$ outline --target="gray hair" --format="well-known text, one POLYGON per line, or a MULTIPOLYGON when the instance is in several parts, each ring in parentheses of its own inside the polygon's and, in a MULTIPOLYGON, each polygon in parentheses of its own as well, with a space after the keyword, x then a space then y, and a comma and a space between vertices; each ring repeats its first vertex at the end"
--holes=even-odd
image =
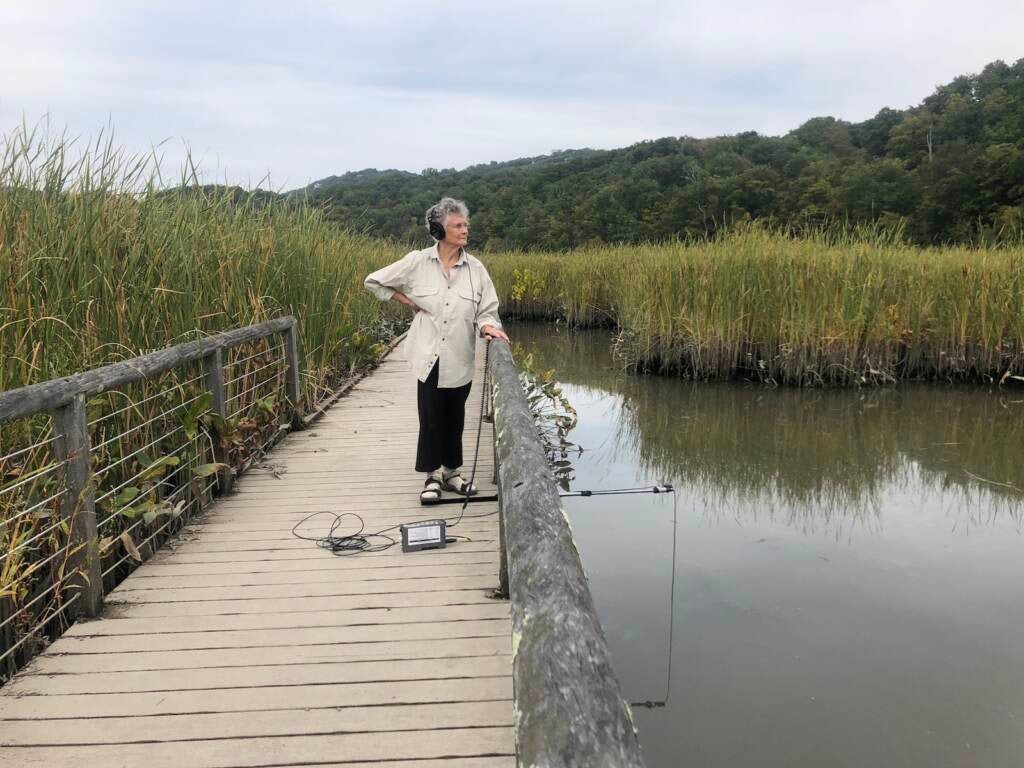
POLYGON ((466 218, 470 217, 468 208, 464 202, 450 197, 444 197, 437 203, 427 209, 425 216, 425 223, 429 230, 432 221, 444 226, 447 218, 450 214, 459 214, 466 218))

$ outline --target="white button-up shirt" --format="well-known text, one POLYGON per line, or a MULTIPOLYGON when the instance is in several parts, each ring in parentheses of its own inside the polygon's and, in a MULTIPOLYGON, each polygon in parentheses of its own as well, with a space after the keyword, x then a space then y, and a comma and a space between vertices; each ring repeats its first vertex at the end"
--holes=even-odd
POLYGON ((446 276, 436 245, 409 253, 400 260, 370 274, 364 281, 364 286, 382 301, 389 300, 398 289, 421 309, 414 317, 404 348, 413 375, 420 381, 426 380, 436 362, 440 361, 438 386, 445 389, 462 386, 472 381, 475 364, 475 340, 480 328, 488 325, 501 329, 496 290, 486 268, 479 260, 462 250, 458 261, 446 276))

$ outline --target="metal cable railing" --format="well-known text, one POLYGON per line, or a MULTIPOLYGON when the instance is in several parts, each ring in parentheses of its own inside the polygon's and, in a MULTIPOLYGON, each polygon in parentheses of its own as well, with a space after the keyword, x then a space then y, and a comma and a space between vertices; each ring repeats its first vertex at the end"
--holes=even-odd
POLYGON ((103 596, 219 492, 229 490, 233 475, 264 453, 288 427, 303 423, 297 333, 294 318, 287 317, 234 330, 91 371, 0 394, 0 424, 18 423, 17 440, 0 435, 0 683, 79 616, 96 616, 103 596))

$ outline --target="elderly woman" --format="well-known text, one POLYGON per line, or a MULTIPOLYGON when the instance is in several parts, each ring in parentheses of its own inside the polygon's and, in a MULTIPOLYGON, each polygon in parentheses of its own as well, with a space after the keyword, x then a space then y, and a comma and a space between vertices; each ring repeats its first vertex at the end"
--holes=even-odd
POLYGON ((426 211, 426 225, 436 244, 426 249, 411 252, 398 261, 369 275, 363 284, 382 301, 395 300, 415 312, 405 347, 413 376, 417 378, 419 432, 415 469, 428 474, 419 501, 427 505, 440 501, 442 489, 466 496, 476 494, 476 488, 461 475, 465 404, 469 394, 475 366, 475 340, 477 332, 488 339, 509 339, 501 329, 496 291, 484 264, 464 250, 468 240, 469 212, 464 202, 446 197, 426 211))

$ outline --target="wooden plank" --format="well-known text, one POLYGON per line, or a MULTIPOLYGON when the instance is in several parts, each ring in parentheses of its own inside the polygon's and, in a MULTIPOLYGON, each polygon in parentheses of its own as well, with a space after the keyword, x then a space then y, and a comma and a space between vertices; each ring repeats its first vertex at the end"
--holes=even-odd
POLYGON ((27 668, 26 674, 77 674, 128 671, 195 669, 232 666, 255 667, 263 665, 277 665, 338 662, 346 660, 388 660, 457 658, 481 655, 511 655, 511 637, 499 635, 494 637, 485 637, 293 646, 288 645, 237 649, 214 649, 155 651, 140 651, 131 653, 98 655, 94 654, 51 653, 36 657, 27 668))
MULTIPOLYGON (((295 563, 310 560, 320 561, 335 555, 311 542, 306 542, 306 547, 289 547, 281 549, 254 549, 210 551, 202 552, 191 546, 186 551, 166 550, 150 560, 151 564, 176 565, 223 563, 266 563, 270 561, 287 561, 295 563)), ((449 545, 443 550, 426 550, 435 558, 450 555, 487 552, 493 554, 495 538, 466 541, 461 540, 449 545)), ((407 561, 420 553, 403 555, 391 553, 388 555, 382 552, 366 552, 358 554, 342 555, 350 559, 364 561, 368 559, 382 560, 388 557, 404 557, 407 561)), ((392 560, 397 566, 403 563, 392 560)))
MULTIPOLYGON (((243 537, 241 527, 224 530, 211 529, 203 532, 200 538, 195 532, 188 532, 173 543, 171 551, 178 551, 181 543, 189 542, 188 552, 221 552, 292 549, 309 549, 314 542, 296 538, 291 531, 291 526, 270 524, 265 531, 257 529, 246 531, 243 537)), ((457 528, 457 533, 478 536, 495 536, 499 529, 495 517, 465 520, 457 528)), ((326 535, 329 529, 325 526, 315 527, 307 526, 299 528, 299 533, 305 536, 326 535)), ((341 527, 336 532, 337 536, 352 532, 347 528, 341 527)))
POLYGON ((509 616, 508 603, 493 601, 488 604, 371 608, 340 610, 217 615, 144 617, 140 618, 118 618, 101 621, 78 622, 65 632, 65 638, 186 633, 332 627, 357 627, 436 622, 478 621, 505 618, 509 616))
POLYGON ((245 667, 229 667, 182 670, 170 676, 165 670, 52 675, 36 674, 21 675, 10 684, 10 694, 15 696, 32 695, 48 696, 83 694, 131 693, 165 691, 171 688, 178 691, 277 686, 307 686, 327 684, 493 677, 511 675, 511 656, 492 656, 445 658, 426 663, 421 660, 356 661, 310 664, 268 665, 253 668, 245 667))
MULTIPOLYGON (((205 523, 210 526, 243 523, 263 524, 272 523, 281 530, 290 531, 292 527, 308 518, 299 530, 329 530, 334 515, 353 513, 362 518, 367 530, 375 530, 370 527, 376 519, 389 520, 393 525, 400 522, 442 517, 451 520, 457 520, 461 511, 461 504, 452 503, 427 507, 419 506, 418 493, 405 497, 393 497, 387 504, 373 505, 351 503, 343 506, 328 503, 303 505, 285 502, 253 504, 247 507, 234 507, 204 518, 205 523)), ((481 517, 494 517, 497 512, 497 502, 477 501, 469 505, 463 517, 464 521, 481 517)), ((358 521, 349 516, 343 524, 347 530, 358 529, 358 521)), ((444 498, 457 498, 452 495, 444 498)))
POLYGON ((92 717, 127 717, 151 715, 263 710, 274 709, 373 706, 440 702, 511 700, 512 690, 510 675, 493 677, 315 685, 279 686, 133 693, 5 696, 0 701, 0 720, 80 718, 85 711, 92 717))
POLYGON ((137 602, 107 602, 104 618, 128 618, 252 614, 367 609, 485 604, 495 604, 489 589, 470 589, 427 592, 394 592, 381 594, 313 597, 308 596, 265 599, 198 600, 169 602, 153 602, 149 600, 137 602))
MULTIPOLYGON (((300 594, 307 598, 370 595, 394 595, 424 593, 450 590, 489 589, 494 586, 494 573, 480 576, 421 578, 403 578, 387 580, 352 581, 331 580, 327 582, 303 585, 300 594)), ((179 585, 173 590, 160 588, 146 589, 115 589, 107 599, 108 603, 118 604, 133 603, 150 603, 154 604, 211 600, 226 600, 234 603, 271 598, 294 599, 297 592, 293 584, 271 585, 217 586, 184 588, 179 585)))
POLYGON ((166 742, 227 738, 231 739, 312 734, 360 733, 381 733, 434 728, 440 723, 452 728, 509 726, 513 724, 511 703, 506 700, 466 703, 447 703, 360 708, 283 710, 150 716, 107 719, 98 728, 96 720, 84 718, 66 719, 56 723, 51 720, 27 721, 5 721, 0 729, 0 746, 27 746, 93 744, 121 744, 153 741, 155 737, 166 742))
MULTIPOLYGON (((182 587, 203 587, 286 584, 295 585, 319 584, 338 581, 341 577, 338 570, 326 570, 321 572, 255 573, 246 573, 211 575, 186 575, 139 578, 133 577, 122 584, 117 593, 138 589, 160 589, 182 587)), ((361 581, 386 581, 476 576, 497 576, 496 564, 462 564, 458 565, 420 566, 413 568, 380 568, 345 572, 343 577, 346 583, 361 581)), ((303 585, 302 592, 308 588, 303 585)))
POLYGON ((508 631, 508 618, 473 621, 428 622, 412 624, 295 628, 255 630, 191 632, 118 636, 63 636, 53 644, 54 651, 61 653, 129 653, 147 650, 230 648, 243 648, 289 644, 304 645, 402 640, 422 640, 442 638, 498 636, 508 631))
POLYGON ((404 732, 399 736, 383 738, 378 734, 327 734, 323 735, 147 743, 143 744, 91 745, 68 747, 9 747, 0 752, 0 766, 19 766, 42 765, 48 768, 79 768, 83 766, 144 765, 148 768, 241 768, 260 766, 312 764, 334 756, 346 758, 348 767, 359 761, 387 761, 388 768, 394 768, 394 760, 475 756, 486 757, 514 754, 514 733, 511 727, 496 728, 446 729, 404 732))
MULTIPOLYGON (((335 556, 323 551, 321 558, 276 561, 192 563, 148 563, 142 566, 134 577, 141 580, 160 577, 182 575, 248 574, 269 573, 286 574, 293 572, 316 573, 325 572, 362 571, 389 568, 403 570, 410 567, 408 559, 382 553, 375 557, 345 556, 335 556)), ((459 552, 444 550, 424 550, 416 553, 416 568, 426 568, 458 565, 491 564, 498 560, 493 552, 459 552)))

